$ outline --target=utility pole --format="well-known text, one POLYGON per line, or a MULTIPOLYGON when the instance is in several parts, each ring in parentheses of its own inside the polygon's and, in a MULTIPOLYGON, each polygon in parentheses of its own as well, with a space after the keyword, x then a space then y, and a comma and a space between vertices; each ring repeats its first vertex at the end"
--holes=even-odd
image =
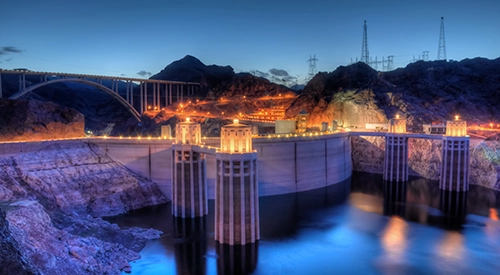
POLYGON ((444 17, 441 17, 440 35, 439 40, 439 44, 438 51, 437 60, 447 60, 446 53, 445 37, 444 24, 444 17))

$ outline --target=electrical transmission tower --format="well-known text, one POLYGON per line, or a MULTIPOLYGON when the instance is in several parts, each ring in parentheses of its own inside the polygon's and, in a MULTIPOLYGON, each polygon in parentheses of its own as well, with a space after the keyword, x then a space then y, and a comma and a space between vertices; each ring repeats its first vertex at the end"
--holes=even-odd
POLYGON ((368 46, 367 35, 367 30, 366 19, 364 22, 363 32, 362 51, 361 55, 361 59, 360 61, 365 63, 368 64, 370 63, 368 46))
POLYGON ((440 36, 439 40, 439 44, 438 51, 437 60, 445 60, 447 59, 446 54, 445 35, 444 26, 444 17, 441 17, 440 36))
POLYGON ((315 53, 314 56, 310 56, 309 60, 306 62, 309 62, 309 69, 307 82, 311 80, 316 74, 317 72, 316 61, 318 61, 319 60, 315 57, 315 53))
MULTIPOLYGON (((382 70, 385 71, 390 71, 394 69, 394 56, 392 55, 388 56, 386 60, 384 56, 380 62, 377 57, 377 55, 374 60, 370 57, 368 47, 367 31, 367 27, 366 20, 364 22, 363 30, 363 34, 362 49, 361 58, 359 61, 364 63, 368 65, 374 69, 378 71, 379 65, 380 63, 382 66, 382 70)), ((353 64, 353 61, 351 57, 351 64, 353 64)), ((357 64, 358 60, 356 57, 356 62, 357 64)))
POLYGON ((428 58, 429 54, 429 51, 423 51, 422 56, 422 60, 425 61, 429 61, 429 56, 428 58))

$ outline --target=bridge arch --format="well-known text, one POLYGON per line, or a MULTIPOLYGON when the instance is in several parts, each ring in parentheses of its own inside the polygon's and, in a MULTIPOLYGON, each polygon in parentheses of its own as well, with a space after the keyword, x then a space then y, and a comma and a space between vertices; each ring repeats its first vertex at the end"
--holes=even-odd
POLYGON ((33 85, 22 90, 13 95, 8 99, 18 99, 29 92, 46 85, 62 82, 75 82, 87 84, 94 87, 99 89, 107 93, 117 100, 133 115, 135 119, 140 122, 140 114, 135 110, 131 104, 130 104, 122 97, 117 93, 105 86, 95 82, 89 80, 83 79, 62 78, 60 79, 55 79, 33 85))

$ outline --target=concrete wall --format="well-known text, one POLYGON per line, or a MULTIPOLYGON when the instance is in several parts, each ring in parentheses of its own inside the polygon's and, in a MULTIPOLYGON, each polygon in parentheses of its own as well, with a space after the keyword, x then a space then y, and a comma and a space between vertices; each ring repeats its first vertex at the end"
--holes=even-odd
POLYGON ((258 169, 259 191, 260 196, 264 196, 298 192, 315 189, 328 186, 342 181, 350 177, 352 172, 351 150, 349 134, 324 135, 309 137, 261 138, 253 139, 253 147, 258 153, 258 169))
MULTIPOLYGON (((306 136, 275 138, 262 137, 253 139, 253 147, 258 153, 258 173, 259 195, 265 196, 297 192, 315 189, 328 186, 343 181, 351 176, 352 168, 350 138, 348 132, 330 135, 306 136)), ((167 196, 171 199, 172 171, 172 140, 142 139, 92 138, 88 139, 42 142, 16 143, 0 144, 0 156, 7 156, 29 151, 36 151, 47 146, 84 146, 86 142, 95 144, 111 158, 120 163, 132 171, 156 183, 167 196)), ((215 195, 215 179, 216 165, 215 156, 206 155, 208 198, 213 199, 215 195)), ((209 138, 202 141, 207 145, 219 147, 220 138, 209 138)))
POLYGON ((140 139, 142 140, 132 139, 123 139, 110 138, 106 139, 89 139, 86 141, 97 145, 106 152, 109 157, 125 166, 132 171, 156 183, 162 192, 166 194, 168 198, 171 198, 172 170, 172 140, 140 139))

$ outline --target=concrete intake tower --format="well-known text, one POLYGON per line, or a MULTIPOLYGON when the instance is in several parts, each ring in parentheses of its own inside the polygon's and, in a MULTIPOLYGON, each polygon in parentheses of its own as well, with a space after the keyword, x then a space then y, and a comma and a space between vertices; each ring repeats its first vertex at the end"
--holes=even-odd
POLYGON ((260 236, 259 225, 259 200, 257 179, 257 152, 252 149, 252 132, 250 126, 241 124, 236 119, 233 124, 223 126, 221 130, 221 146, 220 150, 216 152, 216 170, 215 203, 215 240, 222 244, 237 245, 243 245, 253 243, 259 240, 260 236))
POLYGON ((199 145, 201 145, 201 128, 199 123, 191 122, 188 117, 185 122, 178 123, 176 126, 176 135, 175 142, 172 146, 172 157, 173 161, 172 178, 172 213, 174 217, 189 218, 201 217, 208 214, 206 168, 205 155, 194 150, 199 145))

